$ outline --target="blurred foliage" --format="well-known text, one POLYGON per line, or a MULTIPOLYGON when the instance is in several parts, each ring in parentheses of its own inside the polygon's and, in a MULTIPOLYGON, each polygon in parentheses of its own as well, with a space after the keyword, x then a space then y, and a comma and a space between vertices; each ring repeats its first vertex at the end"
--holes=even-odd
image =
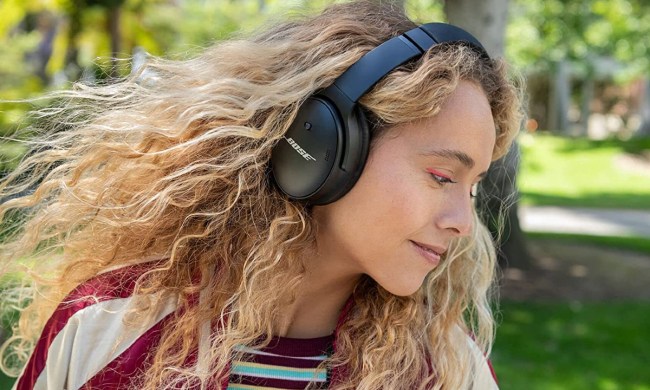
MULTIPOLYGON (((40 95, 47 89, 66 88, 79 78, 91 82, 111 75, 111 32, 108 27, 111 10, 119 10, 119 29, 118 34, 120 51, 116 56, 128 60, 137 48, 154 55, 185 57, 216 40, 230 36, 236 30, 250 31, 266 18, 285 13, 290 9, 301 5, 306 12, 324 6, 332 1, 289 2, 278 0, 236 0, 229 1, 179 0, 2 0, 0 4, 0 64, 0 136, 15 136, 16 130, 29 124, 24 114, 34 108, 34 104, 43 105, 48 101, 24 101, 40 95)), ((21 144, 5 140, 0 147, 0 173, 12 169, 26 148, 21 144)), ((119 61, 118 75, 130 72, 131 61, 119 61)))
MULTIPOLYGON (((32 98, 51 88, 66 88, 80 78, 87 82, 130 72, 130 58, 137 51, 177 58, 185 58, 218 40, 252 32, 267 21, 302 13, 311 13, 339 0, 44 0, 1 0, 0 5, 0 75, 0 136, 26 125, 25 112, 33 108, 32 104, 18 103, 19 99, 32 98), (111 19, 120 27, 116 31, 109 28, 111 19), (113 55, 123 60, 111 61, 113 55), (112 48, 118 47, 118 52, 112 54, 112 48)), ((506 54, 521 69, 550 71, 557 60, 569 59, 585 72, 593 72, 593 58, 609 57, 624 65, 615 70, 625 80, 650 71, 650 2, 642 0, 511 0, 507 33, 506 54)), ((443 0, 394 0, 414 19, 419 21, 444 20, 443 0)))
MULTIPOLYGON (((300 10, 307 12, 314 11, 337 1, 331 0, 222 0, 216 1, 194 0, 5 0, 0 3, 0 39, 5 45, 18 39, 18 30, 36 16, 48 12, 58 29, 47 71, 52 76, 65 70, 67 53, 73 44, 78 50, 77 60, 82 68, 88 68, 100 57, 110 56, 110 37, 106 28, 109 9, 120 9, 121 57, 128 58, 137 46, 152 54, 183 55, 240 30, 249 31, 261 25, 264 20, 300 10)), ((622 77, 629 78, 650 70, 650 3, 645 0, 512 0, 510 4, 507 34, 507 55, 521 68, 549 67, 551 63, 565 58, 588 67, 594 57, 611 57, 627 65, 620 70, 622 77)), ((408 15, 419 21, 444 20, 442 0, 405 0, 404 4, 408 15)), ((29 51, 29 46, 22 45, 23 52, 29 51)), ((1 62, 10 62, 10 57, 4 57, 1 62)), ((31 48, 38 44, 32 37, 31 48)))
MULTIPOLYGON (((119 29, 120 51, 115 55, 129 60, 137 48, 151 54, 183 58, 218 40, 233 36, 237 30, 246 34, 263 25, 265 21, 300 13, 311 13, 337 1, 331 0, 223 0, 219 1, 185 0, 4 0, 0 5, 0 49, 4 55, 0 58, 0 134, 16 126, 30 106, 6 102, 9 100, 32 97, 47 88, 65 88, 80 77, 87 82, 110 75, 111 33, 107 27, 111 10, 119 10, 119 29), (46 64, 41 75, 38 68, 39 53, 46 64), (47 31, 53 31, 51 42, 47 40, 47 31)), ((409 14, 417 20, 443 19, 441 3, 424 0, 413 0, 406 3, 409 14)), ((130 61, 119 61, 118 75, 130 72, 130 61)))
POLYGON ((626 65, 616 72, 621 79, 629 79, 650 73, 650 2, 643 0, 512 0, 510 7, 506 49, 508 57, 520 67, 549 69, 552 63, 562 60, 568 60, 583 67, 583 72, 594 71, 590 67, 595 57, 610 57, 626 65))

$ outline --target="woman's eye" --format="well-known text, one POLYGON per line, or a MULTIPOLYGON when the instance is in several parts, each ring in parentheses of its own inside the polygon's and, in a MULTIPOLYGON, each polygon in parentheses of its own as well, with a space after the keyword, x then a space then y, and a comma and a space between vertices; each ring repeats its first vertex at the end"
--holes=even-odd
POLYGON ((432 177, 438 184, 456 183, 447 177, 434 174, 431 174, 432 177))
POLYGON ((454 181, 448 176, 434 169, 429 168, 427 171, 436 182, 441 185, 449 183, 457 183, 454 181))

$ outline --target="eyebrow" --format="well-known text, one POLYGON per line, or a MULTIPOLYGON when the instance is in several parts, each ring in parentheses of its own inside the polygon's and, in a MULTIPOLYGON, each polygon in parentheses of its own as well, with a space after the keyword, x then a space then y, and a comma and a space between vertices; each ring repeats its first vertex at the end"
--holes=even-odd
MULTIPOLYGON (((458 161, 468 169, 472 169, 475 165, 475 161, 467 154, 463 152, 458 150, 448 149, 435 149, 433 150, 428 150, 422 153, 422 155, 432 157, 436 157, 445 159, 454 160, 458 161)), ((485 171, 478 175, 478 176, 482 178, 488 173, 485 171)))
POLYGON ((436 149, 432 150, 428 150, 422 153, 422 155, 427 156, 436 157, 458 161, 462 164, 469 169, 473 168, 475 166, 475 162, 470 156, 465 153, 461 151, 449 149, 436 149))

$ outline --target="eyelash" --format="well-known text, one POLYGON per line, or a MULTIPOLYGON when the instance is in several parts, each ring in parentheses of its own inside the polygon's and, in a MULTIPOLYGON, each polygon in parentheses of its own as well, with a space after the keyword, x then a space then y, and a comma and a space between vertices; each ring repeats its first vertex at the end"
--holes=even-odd
MULTIPOLYGON (((446 184, 456 184, 457 182, 448 177, 439 174, 432 170, 427 170, 427 171, 436 183, 437 183, 442 186, 446 184)), ((478 187, 478 183, 476 183, 471 186, 470 193, 470 198, 476 198, 477 194, 478 187)))
POLYGON ((429 172, 431 176, 438 184, 442 185, 450 183, 452 184, 456 184, 458 182, 451 180, 453 179, 443 176, 430 172, 429 172))

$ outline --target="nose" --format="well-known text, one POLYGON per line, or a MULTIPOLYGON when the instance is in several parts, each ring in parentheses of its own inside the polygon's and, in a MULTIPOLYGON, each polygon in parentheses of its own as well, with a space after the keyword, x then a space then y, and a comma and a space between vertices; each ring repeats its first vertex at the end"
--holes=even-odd
POLYGON ((471 233, 474 217, 473 205, 469 197, 458 197, 456 201, 452 201, 446 202, 444 206, 440 211, 436 219, 436 223, 438 228, 452 232, 454 236, 458 237, 467 236, 471 233))

